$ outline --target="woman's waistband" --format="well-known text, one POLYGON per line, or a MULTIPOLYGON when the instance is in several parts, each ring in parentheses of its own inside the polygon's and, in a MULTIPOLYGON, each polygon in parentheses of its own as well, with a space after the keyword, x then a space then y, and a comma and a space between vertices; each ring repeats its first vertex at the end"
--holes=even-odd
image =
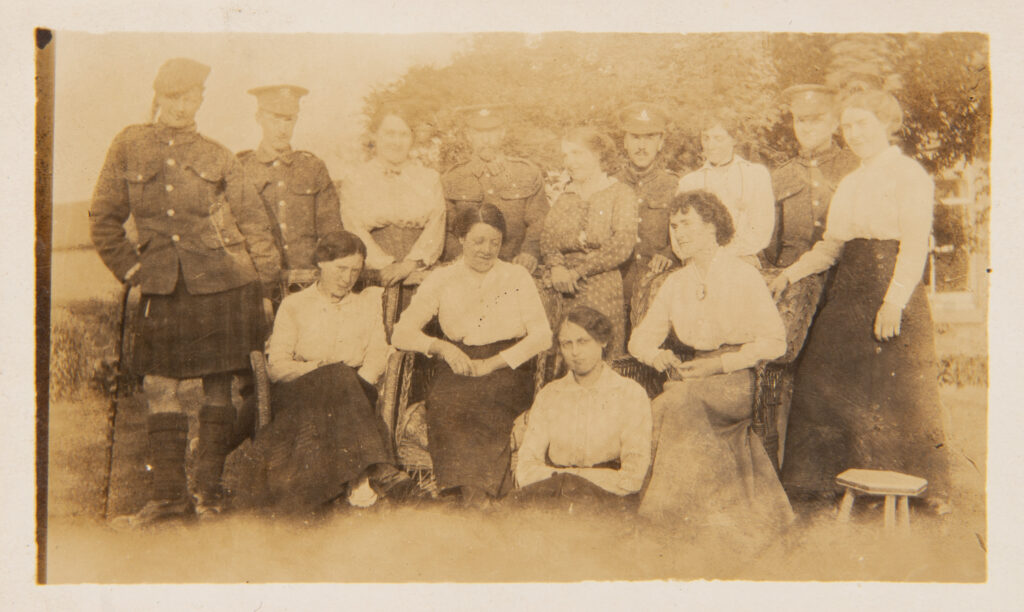
POLYGON ((465 353, 470 359, 485 359, 493 356, 513 346, 519 342, 520 338, 502 340, 484 345, 468 345, 462 342, 446 338, 446 340, 452 343, 465 353))
POLYGON ((686 361, 697 358, 717 357, 725 354, 739 351, 743 345, 739 344, 726 344, 715 349, 707 350, 699 350, 687 345, 678 345, 673 347, 673 351, 681 360, 686 361))

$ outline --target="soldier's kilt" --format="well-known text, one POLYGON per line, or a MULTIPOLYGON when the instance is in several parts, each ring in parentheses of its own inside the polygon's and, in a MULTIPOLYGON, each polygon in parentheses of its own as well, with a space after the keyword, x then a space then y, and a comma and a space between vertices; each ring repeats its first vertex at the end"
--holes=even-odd
POLYGON ((233 289, 212 294, 190 295, 180 274, 174 292, 169 295, 142 294, 135 319, 132 370, 135 375, 156 375, 179 379, 194 378, 209 374, 249 369, 249 352, 262 349, 266 333, 260 284, 256 282, 233 289))

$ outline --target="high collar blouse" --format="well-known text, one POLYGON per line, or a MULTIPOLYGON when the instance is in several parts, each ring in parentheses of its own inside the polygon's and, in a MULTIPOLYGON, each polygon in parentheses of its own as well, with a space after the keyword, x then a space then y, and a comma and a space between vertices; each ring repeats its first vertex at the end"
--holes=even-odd
POLYGON ((740 256, 755 255, 769 245, 775 224, 775 203, 769 170, 762 165, 753 163, 734 155, 729 163, 719 166, 714 166, 707 162, 700 168, 682 177, 679 182, 677 193, 696 190, 708 191, 716 195, 730 212, 736 233, 727 248, 740 256))
POLYGON ((665 281, 640 324, 635 328, 629 342, 629 352, 645 363, 652 364, 661 351, 660 347, 672 329, 681 342, 699 351, 715 350, 724 345, 741 345, 740 350, 721 355, 723 370, 729 372, 751 367, 761 360, 770 360, 781 356, 786 351, 786 332, 780 315, 759 271, 724 248, 719 248, 705 275, 701 275, 692 261, 671 274, 665 281))
POLYGON ((268 374, 273 382, 288 382, 314 370, 323 364, 340 362, 357 369, 359 376, 374 385, 385 369, 389 352, 383 320, 383 289, 379 287, 367 287, 359 293, 350 293, 338 301, 330 299, 315 285, 287 297, 283 300, 276 316, 268 348, 268 374))
POLYGON ((838 185, 829 209, 824 238, 787 269, 786 275, 793 283, 803 277, 826 269, 835 263, 845 242, 858 238, 900 241, 900 246, 892 278, 884 301, 903 307, 920 281, 927 257, 934 205, 934 182, 919 163, 903 154, 897 146, 890 146, 849 174, 838 185))
POLYGON ((652 415, 650 401, 644 389, 637 383, 616 373, 609 365, 603 364, 599 379, 591 386, 581 386, 571 372, 545 386, 538 394, 531 409, 522 446, 519 450, 515 476, 520 487, 543 480, 552 475, 553 469, 546 458, 555 466, 582 468, 574 472, 608 491, 620 495, 628 495, 640 490, 651 460, 652 415), (596 468, 592 466, 619 459, 620 469, 596 468))
POLYGON ((387 167, 376 157, 358 166, 342 183, 341 196, 341 217, 345 229, 358 235, 367 246, 366 266, 372 269, 380 269, 394 262, 395 258, 380 247, 370 234, 372 230, 388 226, 423 229, 404 260, 422 262, 428 266, 437 261, 444 246, 446 206, 439 174, 412 161, 407 161, 396 169, 387 167))
POLYGON ((522 266, 498 260, 485 275, 472 271, 461 257, 453 263, 431 271, 419 288, 393 330, 392 340, 395 348, 429 354, 434 339, 424 333, 423 328, 434 316, 438 317, 442 331, 448 339, 472 346, 480 346, 511 339, 521 339, 514 345, 500 353, 510 367, 514 368, 551 346, 552 334, 545 311, 532 276, 522 266))

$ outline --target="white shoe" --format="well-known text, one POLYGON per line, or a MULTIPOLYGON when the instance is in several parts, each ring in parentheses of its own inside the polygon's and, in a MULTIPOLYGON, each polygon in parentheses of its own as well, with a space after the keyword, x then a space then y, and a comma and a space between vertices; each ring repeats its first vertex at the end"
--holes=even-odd
POLYGON ((378 496, 371 486, 368 478, 365 474, 354 485, 350 484, 349 493, 347 499, 349 504, 355 507, 366 508, 375 504, 378 500, 378 496))

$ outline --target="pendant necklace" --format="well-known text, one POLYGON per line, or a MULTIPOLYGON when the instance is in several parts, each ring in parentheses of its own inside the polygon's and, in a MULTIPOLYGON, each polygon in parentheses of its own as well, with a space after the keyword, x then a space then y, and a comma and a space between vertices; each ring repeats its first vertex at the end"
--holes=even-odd
POLYGON ((692 264, 695 276, 696 276, 698 283, 696 291, 696 297, 698 301, 702 301, 706 298, 707 292, 707 288, 705 280, 700 271, 698 265, 695 260, 692 264))

